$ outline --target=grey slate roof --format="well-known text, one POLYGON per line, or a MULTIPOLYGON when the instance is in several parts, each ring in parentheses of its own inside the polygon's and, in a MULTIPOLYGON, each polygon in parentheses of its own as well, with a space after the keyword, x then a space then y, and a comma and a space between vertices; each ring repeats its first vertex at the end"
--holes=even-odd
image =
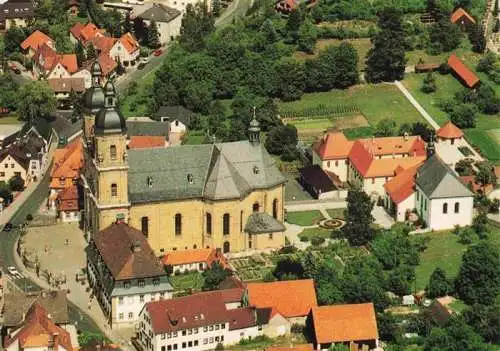
POLYGON ((70 322, 68 312, 68 303, 66 297, 66 291, 62 290, 58 290, 56 291, 49 291, 29 293, 17 292, 5 294, 4 299, 3 315, 4 321, 4 326, 11 327, 17 326, 21 324, 27 312, 34 303, 37 302, 50 313, 53 321, 58 324, 66 324, 70 322))
POLYGON ((128 137, 133 136, 164 136, 168 141, 169 129, 169 123, 159 122, 153 120, 149 121, 131 121, 127 120, 126 123, 127 129, 127 133, 128 137))
POLYGON ((247 140, 229 143, 198 145, 187 145, 176 147, 153 149, 139 149, 129 150, 129 198, 132 203, 136 203, 193 198, 206 198, 212 200, 242 198, 252 190, 269 188, 284 183, 285 179, 271 158, 262 145, 252 146, 247 140))
POLYGON ((251 234, 258 234, 267 233, 282 232, 286 230, 285 226, 280 222, 270 215, 266 213, 262 212, 254 212, 248 219, 245 227, 245 231, 251 234))
POLYGON ((153 118, 157 120, 161 120, 161 117, 167 117, 171 120, 177 120, 187 126, 189 124, 191 115, 193 114, 192 112, 181 105, 177 105, 173 106, 161 106, 155 114, 153 118))
POLYGON ((153 3, 153 6, 152 6, 143 12, 136 16, 149 21, 155 20, 157 22, 163 22, 167 23, 171 21, 177 17, 181 15, 181 13, 179 10, 157 3, 153 3))
POLYGON ((417 172, 416 183, 428 198, 468 197, 473 196, 472 192, 463 184, 453 170, 448 166, 435 154, 427 160, 417 172))

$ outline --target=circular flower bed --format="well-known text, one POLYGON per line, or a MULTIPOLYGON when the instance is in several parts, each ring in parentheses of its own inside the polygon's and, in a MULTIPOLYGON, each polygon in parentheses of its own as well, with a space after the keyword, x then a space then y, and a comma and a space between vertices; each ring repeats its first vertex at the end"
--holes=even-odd
POLYGON ((344 220, 333 218, 335 219, 328 219, 321 221, 319 225, 321 228, 330 229, 339 229, 345 225, 345 221, 342 221, 344 220))

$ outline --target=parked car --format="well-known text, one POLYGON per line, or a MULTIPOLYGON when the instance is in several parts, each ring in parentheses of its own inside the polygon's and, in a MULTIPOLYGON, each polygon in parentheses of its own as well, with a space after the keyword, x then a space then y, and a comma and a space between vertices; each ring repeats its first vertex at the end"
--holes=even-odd
POLYGON ((21 278, 22 276, 17 269, 17 268, 13 266, 9 266, 7 269, 9 274, 13 277, 17 278, 21 278))
POLYGON ((164 52, 160 49, 158 49, 154 51, 153 55, 155 56, 159 56, 164 52))
POLYGON ((140 63, 144 63, 145 64, 149 63, 150 59, 150 57, 141 57, 140 59, 140 63))
POLYGON ((10 232, 13 228, 13 224, 11 222, 7 222, 9 223, 6 223, 3 229, 4 232, 10 232))

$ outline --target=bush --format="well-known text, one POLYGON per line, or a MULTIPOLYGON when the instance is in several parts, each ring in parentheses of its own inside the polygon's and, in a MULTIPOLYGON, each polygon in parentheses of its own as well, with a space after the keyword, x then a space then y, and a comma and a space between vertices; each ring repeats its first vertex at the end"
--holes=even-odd
POLYGON ((467 227, 460 230, 458 236, 459 234, 459 242, 465 245, 471 244, 474 240, 475 234, 475 232, 472 228, 468 227, 467 227))
POLYGON ((263 276, 262 280, 265 282, 271 282, 276 281, 276 277, 274 276, 272 272, 268 272, 263 276))
POLYGON ((439 73, 443 75, 449 74, 452 71, 447 63, 443 63, 439 66, 438 71, 439 73))
POLYGON ((322 245, 325 241, 325 238, 317 236, 313 236, 311 239, 311 244, 314 246, 318 246, 322 245))
POLYGON ((25 186, 25 182, 20 175, 16 175, 9 179, 9 186, 12 191, 23 191, 25 186))
POLYGON ((27 222, 28 221, 32 221, 33 219, 33 215, 32 214, 28 214, 26 217, 27 222))
POLYGON ((301 236, 299 237, 301 242, 307 242, 309 241, 309 237, 307 236, 301 236))
POLYGON ((244 345, 264 343, 268 343, 272 341, 272 339, 267 336, 263 335, 260 335, 252 339, 242 339, 239 341, 239 345, 244 345))
POLYGON ((436 91, 437 89, 437 87, 435 79, 432 73, 433 72, 429 72, 424 79, 423 82, 421 89, 424 93, 428 94, 436 91))
POLYGON ((216 351, 224 350, 224 348, 223 344, 219 342, 219 344, 218 342, 215 348, 216 351))
POLYGON ((174 273, 175 276, 180 276, 182 274, 180 270, 177 269, 174 273))
POLYGON ((341 230, 339 229, 334 229, 333 231, 332 229, 331 236, 330 234, 331 239, 341 239, 343 238, 343 234, 341 230))

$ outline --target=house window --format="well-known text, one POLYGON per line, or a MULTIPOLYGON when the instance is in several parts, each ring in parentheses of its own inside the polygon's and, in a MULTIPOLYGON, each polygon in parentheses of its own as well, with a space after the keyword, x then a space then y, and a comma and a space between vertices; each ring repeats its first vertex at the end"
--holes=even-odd
POLYGON ((327 167, 330 168, 330 161, 327 161, 327 167))
POLYGON ((5 177, 5 172, 0 172, 0 177, 5 177))
POLYGON ((240 211, 240 233, 243 232, 243 211, 240 211))
POLYGON ((212 234, 212 217, 210 213, 206 213, 206 233, 210 235, 212 234))
POLYGON ((198 346, 198 340, 194 340, 194 346, 198 346))
POLYGON ((269 239, 272 240, 273 238, 273 233, 269 233, 269 239))
POLYGON ((182 215, 178 213, 178 214, 175 215, 175 235, 181 235, 182 231, 182 215))
POLYGON ((444 203, 442 209, 443 214, 447 214, 448 210, 448 204, 446 203, 444 203))
POLYGON ((124 318, 124 313, 119 313, 119 320, 123 320, 124 318))
POLYGON ((140 295, 139 298, 140 298, 140 302, 143 303, 144 301, 144 295, 140 295))
POLYGON ((118 184, 114 183, 112 184, 111 185, 111 196, 116 197, 117 195, 117 185, 118 184))
POLYGON ((145 281, 142 279, 138 281, 138 286, 140 287, 144 287, 145 285, 145 281))
POLYGON ((123 297, 119 297, 118 302, 119 305, 122 305, 124 302, 124 298, 123 297))
POLYGON ((417 201, 419 201, 420 195, 419 197, 419 193, 417 190, 416 195, 417 201))
POLYGON ((111 160, 116 160, 117 154, 117 152, 116 145, 111 145, 110 148, 110 156, 111 160))
POLYGON ((273 218, 277 219, 278 217, 278 201, 279 200, 275 199, 274 198, 272 208, 273 214, 273 218))
POLYGON ((227 213, 226 212, 223 216, 223 235, 229 235, 230 231, 230 215, 227 213))
POLYGON ((148 237, 149 229, 149 220, 147 216, 143 216, 141 219, 141 230, 144 236, 148 237))
POLYGON ((455 213, 459 213, 459 206, 460 206, 459 202, 455 202, 454 207, 454 211, 455 213))
POLYGON ((372 184, 375 184, 375 178, 372 178, 372 184))
POLYGON ((338 167, 339 163, 339 162, 337 159, 335 162, 335 166, 338 167))
POLYGON ((253 212, 259 212, 259 203, 257 202, 253 204, 252 208, 253 212))
POLYGON ((128 314, 128 318, 131 319, 133 319, 133 312, 129 312, 128 314))

